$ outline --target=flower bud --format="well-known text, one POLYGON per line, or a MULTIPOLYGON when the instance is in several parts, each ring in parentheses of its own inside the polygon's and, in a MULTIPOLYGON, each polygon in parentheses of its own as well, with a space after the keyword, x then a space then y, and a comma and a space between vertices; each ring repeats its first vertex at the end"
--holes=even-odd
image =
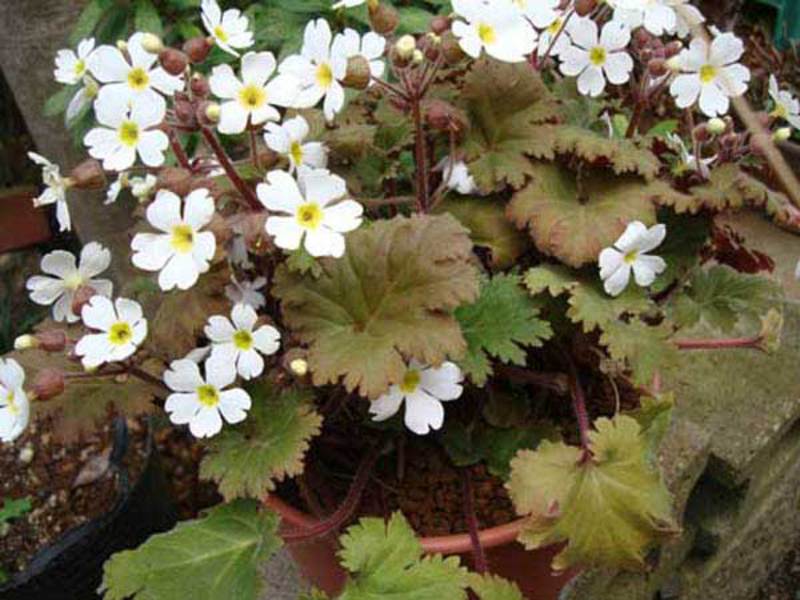
POLYGON ((413 52, 411 61, 413 65, 421 65, 424 61, 425 57, 422 51, 416 48, 413 52))
POLYGON ((160 171, 157 178, 156 188, 160 190, 165 189, 171 191, 182 198, 191 192, 192 178, 192 173, 185 169, 177 167, 163 167, 160 171))
POLYGON ((207 57, 213 45, 213 44, 207 37, 201 36, 197 36, 186 41, 183 46, 183 51, 187 56, 190 61, 194 64, 202 63, 207 57))
POLYGON ((290 370, 296 375, 300 377, 305 376, 308 372, 308 363, 306 359, 300 358, 296 358, 290 362, 290 370))
POLYGON ((122 53, 127 52, 128 48, 128 46, 127 41, 121 39, 116 41, 116 46, 122 53))
POLYGON ((195 97, 204 98, 208 96, 210 88, 206 77, 199 73, 195 73, 192 77, 190 83, 190 88, 195 97))
POLYGON ((727 127, 726 123, 721 118, 716 117, 709 120, 707 124, 709 132, 713 135, 720 135, 726 131, 727 127))
POLYGON ((106 177, 100 162, 94 159, 87 159, 75 167, 70 173, 69 178, 72 182, 73 186, 80 189, 97 189, 106 187, 106 177))
POLYGON ((433 99, 425 103, 425 115, 427 124, 433 129, 444 132, 452 132, 456 134, 461 134, 466 130, 468 122, 464 113, 449 103, 439 99, 433 99))
POLYGON ((709 131, 708 127, 705 123, 701 123, 695 127, 692 131, 692 139, 698 142, 703 143, 711 139, 711 135, 709 131))
POLYGON ((672 72, 676 73, 681 71, 681 62, 678 56, 673 56, 666 61, 667 66, 672 72))
POLYGON ((441 35, 447 31, 451 28, 451 21, 449 17, 443 16, 437 16, 432 19, 431 24, 431 30, 434 34, 441 35))
POLYGON ((39 332, 40 333, 35 334, 36 346, 37 347, 47 352, 62 352, 66 346, 67 340, 66 333, 64 330, 56 329, 39 332))
POLYGON ((633 35, 633 40, 634 44, 640 48, 647 46, 652 40, 654 37, 643 28, 638 28, 633 35))
POLYGON ((778 129, 774 132, 772 137, 773 141, 778 142, 784 142, 790 139, 793 130, 789 127, 783 127, 778 129))
POLYGON ((429 33, 419 40, 420 46, 425 56, 429 61, 433 62, 437 60, 441 53, 441 37, 434 33, 429 33))
POLYGON ((304 349, 298 348, 290 348, 283 356, 281 361, 284 368, 296 377, 305 377, 309 371, 307 359, 307 353, 304 349))
POLYGON ((416 48, 416 39, 411 35, 406 34, 398 39, 394 46, 394 54, 399 60, 407 62, 411 59, 416 48))
POLYGON ((377 33, 383 35, 387 35, 393 32, 397 27, 399 23, 399 14, 395 8, 387 4, 369 4, 369 17, 371 28, 377 33))
POLYGON ((180 98, 176 97, 174 101, 174 109, 176 120, 183 125, 189 127, 196 125, 195 110, 193 103, 186 98, 180 98))
POLYGON ((456 37, 451 32, 447 32, 442 35, 441 48, 442 53, 447 64, 452 65, 456 64, 462 60, 465 55, 456 37))
POLYGON ((666 62, 663 58, 654 58, 648 62, 648 71, 652 77, 661 77, 669 72, 669 68, 667 67, 666 62))
POLYGON ((83 308, 98 292, 93 287, 86 285, 81 285, 75 292, 71 307, 73 314, 80 316, 83 308))
POLYGON ((164 45, 160 37, 151 33, 144 33, 141 39, 141 44, 144 50, 153 54, 158 54, 164 50, 164 45))
POLYGON ((574 7, 575 13, 582 17, 587 16, 593 12, 597 6, 597 0, 576 0, 574 7))
POLYGON ((63 393, 65 386, 65 378, 63 372, 57 369, 51 368, 45 368, 38 373, 33 382, 31 390, 37 401, 47 401, 52 399, 63 393))
POLYGON ((16 338, 14 342, 14 350, 20 351, 34 348, 38 347, 38 342, 34 336, 28 334, 22 335, 16 338))
POLYGON ((214 102, 205 102, 200 105, 198 112, 198 119, 201 123, 205 122, 207 124, 214 124, 219 122, 221 114, 221 109, 219 104, 214 102))
POLYGON ((371 78, 371 72, 369 62, 363 55, 354 55, 348 59, 346 76, 342 82, 345 87, 359 90, 363 90, 369 85, 371 78))
POLYGON ((720 137, 719 142, 723 147, 730 148, 734 148, 739 142, 739 137, 735 132, 730 132, 720 137))
POLYGON ((666 58, 671 58, 677 55, 683 48, 683 44, 679 40, 675 40, 665 45, 664 49, 664 53, 666 58))
POLYGON ((165 71, 174 76, 179 76, 183 74, 188 66, 189 60, 188 56, 182 51, 172 48, 165 48, 159 55, 160 62, 165 71))

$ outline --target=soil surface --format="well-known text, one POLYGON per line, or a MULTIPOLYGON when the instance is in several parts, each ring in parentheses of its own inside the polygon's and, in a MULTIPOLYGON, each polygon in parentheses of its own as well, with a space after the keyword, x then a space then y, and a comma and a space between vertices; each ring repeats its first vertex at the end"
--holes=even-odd
POLYGON ((781 564, 770 576, 759 592, 752 600, 800 600, 800 539, 794 549, 789 553, 781 564))

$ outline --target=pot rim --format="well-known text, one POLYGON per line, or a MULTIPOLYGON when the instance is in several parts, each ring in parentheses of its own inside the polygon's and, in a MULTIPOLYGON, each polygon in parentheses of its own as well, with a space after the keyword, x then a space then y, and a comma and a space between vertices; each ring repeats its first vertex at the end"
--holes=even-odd
MULTIPOLYGON (((418 537, 425 552, 429 554, 464 554, 472 551, 473 547, 469 533, 463 533, 442 536, 418 537)), ((505 524, 479 530, 478 537, 483 548, 491 548, 508 544, 515 541, 525 522, 524 517, 505 524)), ((296 527, 305 528, 310 528, 318 523, 319 519, 293 507, 274 494, 270 494, 263 501, 264 505, 274 510, 288 523, 296 527)))

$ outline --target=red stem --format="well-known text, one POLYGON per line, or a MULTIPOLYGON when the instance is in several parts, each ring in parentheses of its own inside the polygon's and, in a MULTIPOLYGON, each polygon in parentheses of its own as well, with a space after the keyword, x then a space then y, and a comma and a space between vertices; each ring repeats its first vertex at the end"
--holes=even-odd
POLYGON ((586 460, 591 457, 591 453, 589 441, 590 422, 586 405, 585 395, 582 387, 580 383, 576 367, 570 357, 569 362, 569 386, 573 401, 573 409, 577 418, 580 435, 581 445, 584 452, 583 459, 586 460))
POLYGON ((219 141, 211 130, 206 127, 202 127, 201 132, 204 138, 214 153, 221 166, 229 179, 245 200, 252 210, 264 211, 264 208, 253 191, 239 175, 224 150, 219 141))
POLYGON ((480 574, 487 572, 488 566, 484 550, 481 544, 478 532, 479 526, 474 505, 474 490, 470 472, 466 469, 462 469, 462 484, 464 500, 464 512, 470 538, 472 544, 473 562, 473 567, 476 572, 480 574))
POLYGON ((737 348, 759 348, 763 338, 759 335, 748 337, 713 339, 685 339, 673 340, 678 348, 682 350, 724 349, 737 348))
POLYGON ((190 171, 193 171, 189 160, 182 146, 175 130, 172 126, 167 128, 167 133, 171 149, 181 167, 190 171))
POLYGON ((412 99, 412 107, 415 130, 415 146, 416 178, 417 207, 420 212, 426 212, 428 205, 428 177, 426 161, 425 139, 422 121, 421 98, 415 93, 412 99))

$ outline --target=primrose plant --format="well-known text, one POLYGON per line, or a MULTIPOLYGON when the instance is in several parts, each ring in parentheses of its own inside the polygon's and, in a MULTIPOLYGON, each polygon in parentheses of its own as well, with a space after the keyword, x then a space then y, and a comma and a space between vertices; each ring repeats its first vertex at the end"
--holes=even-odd
MULTIPOLYGON (((735 347, 774 350, 781 331, 780 290, 768 273, 775 263, 751 250, 716 217, 734 210, 757 209, 788 229, 800 226, 797 198, 767 185, 777 179, 773 140, 786 140, 800 123, 798 100, 773 77, 762 98, 750 92, 743 42, 732 33, 708 34, 699 11, 684 0, 452 0, 423 36, 397 35, 398 12, 386 1, 366 1, 371 31, 346 26, 364 2, 347 0, 330 9, 341 29, 322 16, 307 23, 299 50, 279 58, 257 48, 247 15, 203 0, 200 19, 207 32, 176 48, 146 30, 109 46, 88 39, 56 56, 55 79, 94 115, 82 142, 91 158, 69 170, 31 154, 43 170, 44 190, 36 205, 55 205, 61 229, 70 229, 69 204, 86 201, 78 190, 103 189, 108 203, 127 201, 136 219, 128 252, 117 251, 116 264, 132 263, 140 277, 110 283, 111 252, 93 241, 76 257, 60 250, 46 254, 28 285, 34 303, 53 306, 52 319, 17 341, 17 351, 0 362, 0 436, 7 443, 22 435, 29 418, 52 417, 61 436, 77 435, 106 416, 109 404, 125 416, 161 411, 206 445, 199 475, 216 483, 226 503, 107 562, 103 587, 107 598, 186 598, 256 597, 259 564, 279 546, 277 519, 267 507, 279 481, 301 477, 311 448, 338 426, 365 447, 344 507, 316 528, 284 532, 286 539, 312 538, 348 524, 379 457, 400 453, 405 440, 425 436, 448 452, 456 469, 485 461, 518 512, 519 539, 528 549, 564 542, 552 566, 643 568, 648 551, 680 529, 654 456, 674 401, 665 384, 684 351, 735 347), (561 396, 572 398, 574 421, 553 410, 548 435, 531 438, 534 417, 561 396), (753 118, 740 120, 730 112, 734 103, 753 118), (747 102, 766 105, 755 115, 747 102)), ((431 585, 449 597, 521 597, 510 582, 465 572, 455 559, 428 558, 400 513, 389 520, 365 519, 342 538, 342 558, 350 574, 344 595, 373 584, 418 598, 431 585), (371 564, 371 552, 402 546, 405 577, 371 564)), ((476 566, 481 572, 479 537, 474 535, 476 566)))

